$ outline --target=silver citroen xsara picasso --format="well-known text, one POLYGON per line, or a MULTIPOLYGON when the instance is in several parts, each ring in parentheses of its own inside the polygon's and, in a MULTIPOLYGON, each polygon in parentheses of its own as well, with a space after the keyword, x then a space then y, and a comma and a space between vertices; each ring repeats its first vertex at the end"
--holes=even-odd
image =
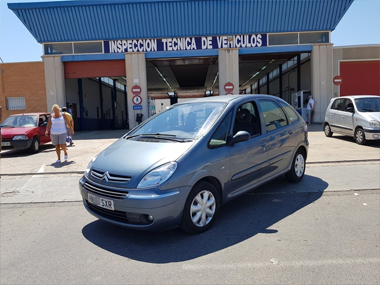
POLYGON ((288 103, 277 97, 266 95, 229 95, 202 98, 175 104, 165 111, 150 118, 129 132, 103 151, 91 161, 79 182, 79 186, 85 208, 95 217, 113 223, 135 229, 162 230, 179 226, 188 233, 198 233, 208 230, 214 223, 221 205, 246 192, 281 175, 285 175, 291 182, 299 182, 304 177, 308 147, 308 132, 306 123, 288 103))

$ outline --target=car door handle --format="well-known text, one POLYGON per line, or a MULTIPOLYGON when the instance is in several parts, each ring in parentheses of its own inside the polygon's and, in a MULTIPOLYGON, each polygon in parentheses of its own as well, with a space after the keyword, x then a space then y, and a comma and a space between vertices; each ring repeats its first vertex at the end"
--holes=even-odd
POLYGON ((290 135, 293 134, 293 131, 288 131, 289 136, 290 135))

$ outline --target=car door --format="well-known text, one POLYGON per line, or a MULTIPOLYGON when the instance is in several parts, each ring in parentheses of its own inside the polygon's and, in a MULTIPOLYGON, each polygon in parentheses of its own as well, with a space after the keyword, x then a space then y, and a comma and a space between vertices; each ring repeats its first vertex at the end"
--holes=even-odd
POLYGON ((265 143, 265 150, 267 153, 268 158, 267 177, 275 175, 288 167, 293 155, 295 141, 293 134, 294 130, 290 127, 286 115, 281 107, 275 100, 265 99, 259 99, 259 105, 265 126, 265 134, 262 135, 265 143))
POLYGON ((250 132, 251 138, 247 141, 237 143, 229 146, 230 161, 229 163, 230 169, 229 180, 225 187, 225 191, 226 199, 231 198, 241 193, 249 190, 264 178, 268 164, 267 159, 267 154, 265 148, 265 138, 263 138, 261 131, 261 124, 256 103, 253 101, 244 104, 235 109, 234 122, 232 129, 233 136, 239 131, 246 131, 250 132), (248 112, 245 110, 248 110, 250 114, 249 119, 245 118, 246 122, 238 122, 237 115, 248 112))
POLYGON ((46 143, 50 141, 50 137, 49 135, 47 136, 45 135, 46 129, 47 124, 46 123, 48 119, 47 115, 41 114, 43 115, 39 115, 38 124, 38 130, 40 139, 40 143, 42 144, 46 143))
POLYGON ((341 128, 339 124, 341 122, 337 121, 337 117, 339 116, 338 112, 339 113, 343 107, 343 103, 344 99, 340 98, 338 99, 337 99, 332 103, 330 108, 326 113, 326 117, 325 119, 329 124, 331 128, 332 132, 341 132, 341 128))
POLYGON ((354 106, 352 100, 350 99, 345 98, 343 101, 343 105, 342 109, 338 111, 338 113, 336 117, 336 121, 337 125, 339 125, 341 129, 341 132, 349 135, 353 135, 354 131, 354 111, 353 113, 354 106))

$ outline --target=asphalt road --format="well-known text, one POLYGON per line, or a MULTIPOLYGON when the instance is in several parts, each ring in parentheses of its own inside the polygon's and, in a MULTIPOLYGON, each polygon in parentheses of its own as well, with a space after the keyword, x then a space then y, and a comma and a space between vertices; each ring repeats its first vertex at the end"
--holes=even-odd
POLYGON ((120 136, 120 132, 77 133, 76 146, 69 149, 69 162, 61 165, 54 165, 55 157, 54 148, 46 145, 41 152, 35 155, 10 151, 2 152, 0 163, 1 186, 0 211, 0 284, 380 284, 380 144, 372 143, 367 146, 359 146, 349 138, 338 136, 326 138, 317 126, 311 126, 309 136, 311 142, 306 173, 302 183, 290 184, 282 177, 264 185, 222 207, 217 221, 211 230, 200 235, 189 235, 178 229, 156 233, 139 232, 115 226, 98 220, 86 212, 81 203, 78 188, 78 181, 87 164, 92 157, 120 136))

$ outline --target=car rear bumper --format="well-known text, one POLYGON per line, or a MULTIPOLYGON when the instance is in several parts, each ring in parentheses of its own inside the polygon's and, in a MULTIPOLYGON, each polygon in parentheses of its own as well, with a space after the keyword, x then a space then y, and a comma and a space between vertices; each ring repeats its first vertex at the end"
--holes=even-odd
POLYGON ((155 188, 149 189, 125 189, 126 196, 121 199, 114 198, 90 191, 84 184, 90 181, 83 177, 79 180, 79 188, 83 201, 84 206, 89 213, 102 220, 115 224, 134 229, 155 231, 173 228, 179 226, 182 218, 182 213, 186 199, 191 188, 189 187, 183 187, 176 189, 162 191, 155 188), (89 194, 101 198, 113 201, 114 210, 104 208, 89 201, 89 194))
POLYGON ((3 138, 2 143, 2 149, 26 149, 30 147, 32 143, 33 139, 23 140, 4 140, 3 138))

